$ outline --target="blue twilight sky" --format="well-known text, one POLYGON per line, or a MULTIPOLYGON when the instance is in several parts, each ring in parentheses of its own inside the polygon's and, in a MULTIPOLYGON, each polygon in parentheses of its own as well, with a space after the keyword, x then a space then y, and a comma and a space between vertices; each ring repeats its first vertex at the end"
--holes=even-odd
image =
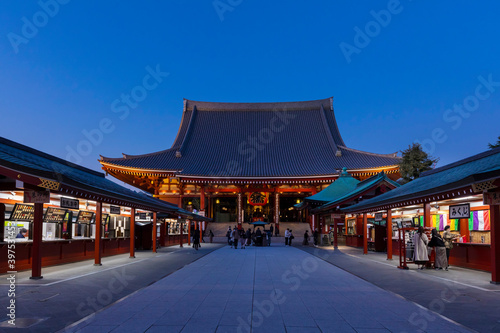
POLYGON ((500 74, 500 25, 498 20, 500 2, 496 1, 324 1, 201 0, 197 1, 112 1, 52 0, 28 1, 2 0, 0 11, 0 88, 1 136, 99 170, 98 155, 117 157, 122 153, 141 154, 169 148, 175 138, 182 114, 182 99, 230 102, 264 102, 320 99, 333 96, 336 117, 345 142, 350 147, 371 152, 390 153, 404 149, 418 139, 443 165, 485 150, 499 136, 500 74), (158 82, 149 79, 146 83, 150 90, 145 90, 143 80, 152 71, 159 71, 158 82), (123 101, 121 97, 135 92, 136 100, 123 101), (86 142, 85 132, 94 134, 92 143, 86 142), (95 135, 100 125, 106 133, 95 135))

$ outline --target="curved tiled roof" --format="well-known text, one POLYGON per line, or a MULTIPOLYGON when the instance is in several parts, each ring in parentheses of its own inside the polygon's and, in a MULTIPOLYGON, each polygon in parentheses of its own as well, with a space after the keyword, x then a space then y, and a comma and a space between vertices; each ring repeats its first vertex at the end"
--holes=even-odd
POLYGON ((131 168, 162 172, 174 171, 187 176, 214 177, 278 177, 322 176, 335 175, 343 166, 351 170, 376 168, 397 165, 400 159, 393 154, 387 155, 368 153, 346 147, 338 129, 332 106, 332 98, 319 100, 300 102, 266 103, 216 103, 185 100, 183 116, 176 139, 170 149, 154 153, 136 156, 127 155, 123 158, 101 158, 101 162, 107 167, 131 168))

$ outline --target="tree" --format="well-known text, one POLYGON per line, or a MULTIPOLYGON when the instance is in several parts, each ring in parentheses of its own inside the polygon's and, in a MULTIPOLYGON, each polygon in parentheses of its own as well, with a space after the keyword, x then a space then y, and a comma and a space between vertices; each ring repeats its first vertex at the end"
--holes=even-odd
POLYGON ((500 137, 499 135, 497 142, 494 144, 488 143, 488 145, 490 149, 499 148, 500 146, 500 137))
POLYGON ((438 162, 439 158, 434 158, 430 156, 425 152, 423 150, 420 144, 414 142, 408 149, 401 151, 402 155, 402 159, 399 165, 401 175, 405 183, 409 182, 419 177, 422 172, 432 169, 432 165, 438 162))

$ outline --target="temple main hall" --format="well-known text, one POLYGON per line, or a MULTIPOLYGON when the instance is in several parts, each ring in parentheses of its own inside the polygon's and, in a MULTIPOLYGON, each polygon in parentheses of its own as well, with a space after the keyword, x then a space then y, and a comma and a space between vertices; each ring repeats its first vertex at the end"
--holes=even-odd
POLYGON ((148 192, 161 199, 214 219, 215 222, 231 222, 240 223, 260 220, 277 224, 281 222, 311 222, 308 209, 297 210, 293 207, 307 197, 315 194, 338 179, 343 168, 359 181, 383 172, 393 180, 400 178, 399 167, 400 158, 395 154, 376 154, 347 147, 339 131, 333 108, 333 98, 312 101, 265 103, 232 103, 202 102, 184 99, 182 119, 177 135, 171 148, 162 151, 138 155, 127 155, 117 158, 101 157, 100 162, 107 173, 122 181, 148 192))

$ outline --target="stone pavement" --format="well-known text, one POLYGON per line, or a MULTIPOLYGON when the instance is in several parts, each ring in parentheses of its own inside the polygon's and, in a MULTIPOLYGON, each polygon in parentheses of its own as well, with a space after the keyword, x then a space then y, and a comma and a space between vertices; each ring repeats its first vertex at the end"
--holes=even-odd
POLYGON ((317 252, 313 255, 292 247, 276 246, 257 248, 252 247, 234 250, 227 246, 213 252, 115 304, 77 324, 66 329, 72 332, 233 332, 440 332, 469 332, 471 331, 403 298, 373 285, 327 262, 329 254, 317 252))
MULTIPOLYGON (((136 251, 136 258, 130 259, 128 254, 118 255, 102 258, 102 266, 93 266, 93 260, 42 268, 43 280, 29 280, 30 271, 24 271, 16 273, 16 326, 12 329, 6 320, 6 311, 0 314, 0 332, 55 332, 95 312, 100 310, 180 269, 186 265, 221 247, 221 244, 210 244, 204 243, 199 251, 187 246, 183 248, 176 246, 161 248, 157 254, 147 251, 136 251)), ((2 308, 9 303, 7 275, 0 275, 0 304, 2 308)))
MULTIPOLYGON (((417 270, 414 264, 409 264, 410 270, 398 270, 399 259, 396 255, 392 261, 386 260, 386 254, 370 252, 366 255, 361 254, 363 249, 343 246, 334 251, 332 246, 319 248, 309 247, 300 247, 303 251, 325 258, 326 261, 383 289, 390 291, 459 323, 476 331, 489 333, 500 332, 500 285, 490 284, 491 273, 451 266, 449 271, 428 269, 424 270, 417 270)), ((419 322, 418 327, 424 327, 428 324, 432 325, 432 320, 422 322, 418 316, 414 319, 419 322)))

